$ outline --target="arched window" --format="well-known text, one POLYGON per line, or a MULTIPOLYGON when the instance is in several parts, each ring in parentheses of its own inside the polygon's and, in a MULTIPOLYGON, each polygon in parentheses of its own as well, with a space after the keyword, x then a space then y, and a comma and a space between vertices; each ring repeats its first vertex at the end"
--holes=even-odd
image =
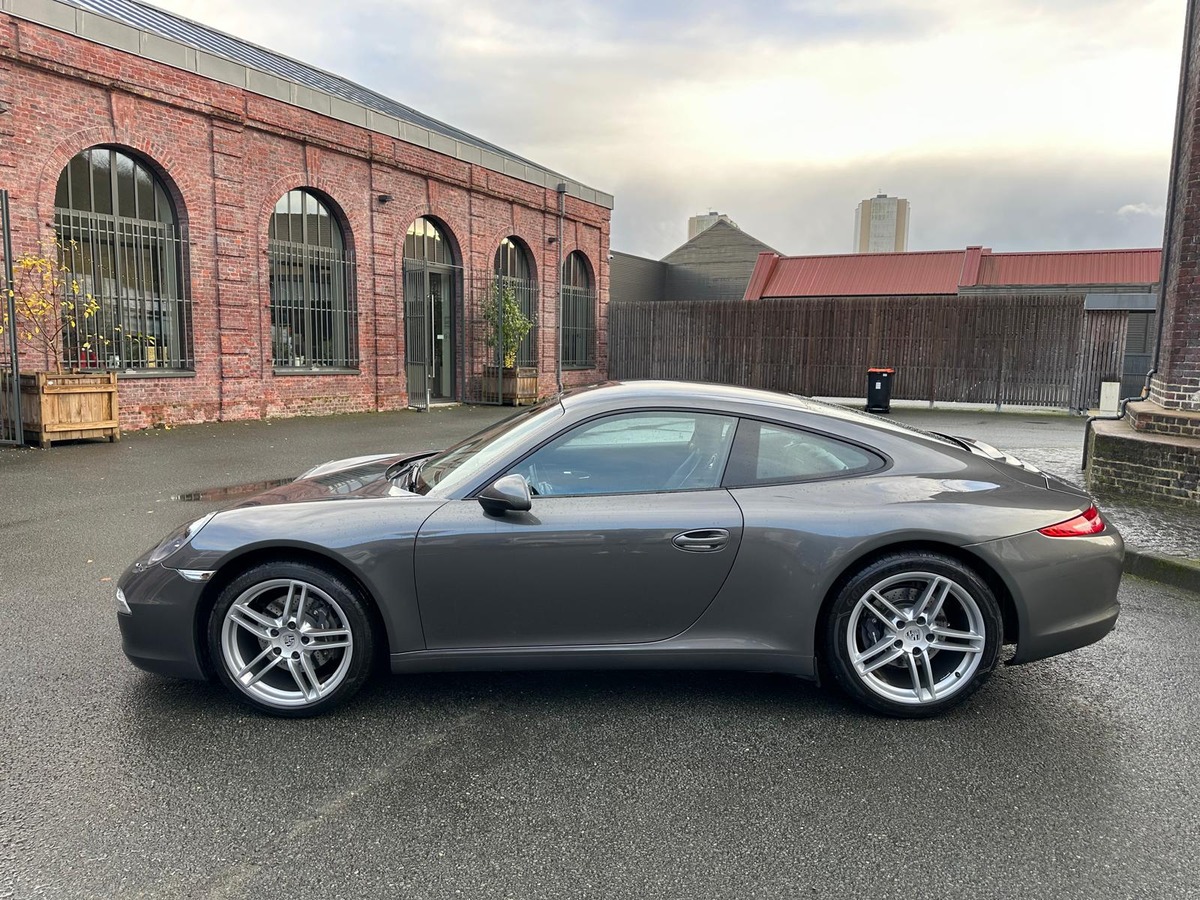
POLYGON ((592 368, 595 364, 595 318, 596 296, 590 265, 582 252, 573 250, 564 260, 562 269, 561 342, 561 358, 563 368, 592 368))
POLYGON ((284 194, 276 204, 269 226, 270 302, 273 365, 279 369, 358 368, 354 255, 346 249, 342 228, 329 206, 309 190, 295 189, 284 194))
POLYGON ((452 266, 456 264, 454 253, 450 240, 433 220, 421 216, 412 223, 406 235, 404 255, 405 259, 420 260, 435 265, 452 266))
POLYGON ((73 367, 122 370, 193 369, 190 298, 187 289, 187 238, 165 186, 148 164, 133 155, 112 147, 93 147, 72 158, 58 180, 55 199, 55 223, 65 265, 82 294, 90 294, 98 304, 95 314, 64 334, 64 363, 73 367))
POLYGON ((534 366, 538 365, 537 346, 538 291, 533 262, 527 246, 519 237, 511 236, 503 239, 500 243, 495 256, 493 273, 495 281, 494 289, 497 293, 510 291, 518 302, 525 317, 535 324, 518 348, 516 366, 534 366))

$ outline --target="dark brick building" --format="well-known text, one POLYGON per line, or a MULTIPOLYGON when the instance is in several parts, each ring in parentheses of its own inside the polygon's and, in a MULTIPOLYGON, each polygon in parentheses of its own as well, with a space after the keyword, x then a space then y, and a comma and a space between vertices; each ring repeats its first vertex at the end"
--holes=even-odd
MULTIPOLYGON (((493 361, 483 310, 498 296, 513 296, 536 325, 521 347, 519 363, 538 367, 540 393, 554 391, 560 351, 567 386, 605 378, 610 197, 360 86, 133 0, 6 0, 0 7, 0 186, 11 193, 15 253, 32 250, 48 235, 58 235, 76 279, 100 302, 98 312, 66 350, 66 364, 119 372, 122 425, 133 428, 151 424, 397 408, 418 399, 478 399, 485 364, 493 361)), ((45 368, 46 359, 22 358, 23 369, 45 368)))

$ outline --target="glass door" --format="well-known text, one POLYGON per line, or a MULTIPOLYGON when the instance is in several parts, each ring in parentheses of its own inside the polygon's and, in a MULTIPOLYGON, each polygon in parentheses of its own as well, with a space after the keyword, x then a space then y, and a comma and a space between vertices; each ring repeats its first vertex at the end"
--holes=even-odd
POLYGON ((454 281, 447 272, 428 270, 428 294, 430 305, 429 321, 431 330, 431 361, 429 377, 431 399, 454 400, 454 380, 455 358, 452 285, 454 281))
POLYGON ((405 303, 404 310, 406 365, 410 407, 426 408, 431 401, 455 400, 455 376, 456 356, 453 269, 433 268, 420 262, 406 261, 404 272, 405 303))
POLYGON ((430 401, 430 321, 427 270, 420 264, 411 265, 406 262, 404 269, 404 323, 406 376, 410 408, 427 409, 430 401))

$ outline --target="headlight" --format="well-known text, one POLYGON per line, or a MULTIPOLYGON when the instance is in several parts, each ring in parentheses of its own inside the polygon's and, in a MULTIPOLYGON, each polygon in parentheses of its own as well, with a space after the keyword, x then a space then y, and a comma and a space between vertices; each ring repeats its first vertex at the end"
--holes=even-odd
POLYGON ((177 529, 166 538, 152 551, 147 560, 147 564, 154 564, 162 561, 174 554, 187 544, 217 513, 213 512, 177 529))

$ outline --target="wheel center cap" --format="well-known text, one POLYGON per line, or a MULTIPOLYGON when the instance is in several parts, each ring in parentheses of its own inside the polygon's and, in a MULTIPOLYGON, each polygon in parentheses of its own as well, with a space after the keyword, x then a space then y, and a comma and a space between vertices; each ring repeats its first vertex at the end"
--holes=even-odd
POLYGON ((280 636, 280 643, 283 648, 289 650, 293 649, 298 644, 299 640, 295 632, 291 631, 285 631, 280 636))
POLYGON ((910 642, 915 643, 919 643, 922 637, 922 633, 918 628, 913 627, 908 629, 904 633, 904 637, 910 642))

